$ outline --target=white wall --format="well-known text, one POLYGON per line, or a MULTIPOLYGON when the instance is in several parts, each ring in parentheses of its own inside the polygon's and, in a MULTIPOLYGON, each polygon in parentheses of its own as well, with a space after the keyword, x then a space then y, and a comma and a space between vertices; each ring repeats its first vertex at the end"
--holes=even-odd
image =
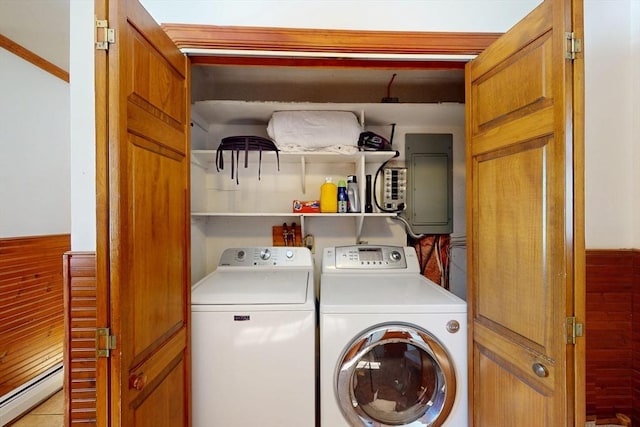
POLYGON ((632 68, 631 66, 632 84, 631 97, 633 101, 632 110, 632 128, 629 141, 633 148, 633 158, 632 165, 633 175, 630 195, 634 202, 632 210, 632 221, 633 233, 632 248, 640 248, 640 222, 638 219, 640 216, 640 144, 638 143, 640 138, 640 114, 640 79, 636 77, 640 76, 640 1, 632 1, 630 14, 632 22, 631 35, 631 51, 632 68))
MULTIPOLYGON (((640 214, 640 183, 640 149, 634 141, 640 133, 632 117, 639 117, 640 90, 636 77, 640 72, 638 47, 640 14, 637 0, 584 0, 585 15, 586 179, 586 243, 588 248, 640 248, 640 225, 637 219, 640 214)), ((203 23, 218 25, 242 25, 387 30, 444 31, 505 31, 540 2, 536 0, 501 0, 366 1, 252 0, 183 0, 178 3, 171 0, 141 0, 158 22, 203 23)), ((92 50, 75 45, 77 61, 92 64, 92 50)), ((90 8, 93 2, 72 1, 72 31, 78 23, 73 10, 90 8)), ((85 206, 74 203, 73 217, 93 214, 85 206)), ((76 199, 87 203, 95 198, 86 185, 86 194, 76 199)), ((74 121, 74 127, 93 128, 93 123, 88 121, 74 121)), ((96 233, 87 222, 86 227, 74 228, 74 232, 96 233)), ((80 101, 87 112, 94 107, 87 98, 80 101)), ((92 37, 86 36, 79 44, 91 45, 92 37)), ((93 144, 87 133, 81 144, 93 144)), ((94 162, 89 156, 87 162, 94 162)))
POLYGON ((69 84, 4 49, 0 49, 0 140, 2 150, 0 157, 0 238, 56 234, 66 234, 70 232, 69 159, 69 84))
MULTIPOLYGON (((607 249, 640 247, 637 230, 638 226, 638 178, 637 145, 634 141, 634 121, 637 122, 638 103, 637 68, 633 70, 633 64, 638 62, 638 49, 631 51, 631 26, 638 26, 637 0, 585 0, 585 145, 586 193, 585 197, 586 247, 607 249), (635 16, 631 12, 632 6, 636 9, 635 16)), ((636 123, 635 135, 637 139, 638 131, 636 123)))
POLYGON ((72 221, 71 250, 76 251, 96 251, 96 226, 95 155, 94 58, 94 1, 71 0, 70 5, 70 64, 71 86, 70 118, 71 122, 71 189, 72 221))
POLYGON ((504 32, 541 2, 540 0, 378 0, 212 0, 200 0, 140 0, 158 22, 222 25, 371 30, 504 32))

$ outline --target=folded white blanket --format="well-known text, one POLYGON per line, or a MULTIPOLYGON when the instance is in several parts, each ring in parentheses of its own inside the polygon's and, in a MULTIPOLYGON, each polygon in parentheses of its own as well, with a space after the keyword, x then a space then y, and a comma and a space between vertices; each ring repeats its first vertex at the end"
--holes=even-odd
POLYGON ((351 152, 357 151, 357 142, 362 129, 355 114, 347 111, 297 111, 280 111, 274 112, 267 126, 267 132, 269 136, 276 144, 281 151, 328 151, 351 152))

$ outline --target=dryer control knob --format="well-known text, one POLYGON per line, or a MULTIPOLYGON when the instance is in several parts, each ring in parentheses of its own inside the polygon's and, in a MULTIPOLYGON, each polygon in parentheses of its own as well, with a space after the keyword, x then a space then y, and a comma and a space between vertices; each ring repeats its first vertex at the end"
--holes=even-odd
POLYGON ((390 253, 390 257, 392 261, 400 261, 402 258, 402 256, 400 252, 395 250, 390 253))
POLYGON ((263 260, 268 260, 271 256, 271 252, 268 248, 264 248, 266 249, 261 250, 260 254, 260 258, 263 260))
POLYGON ((286 256, 288 259, 292 259, 294 255, 294 251, 290 249, 289 248, 286 252, 286 256))

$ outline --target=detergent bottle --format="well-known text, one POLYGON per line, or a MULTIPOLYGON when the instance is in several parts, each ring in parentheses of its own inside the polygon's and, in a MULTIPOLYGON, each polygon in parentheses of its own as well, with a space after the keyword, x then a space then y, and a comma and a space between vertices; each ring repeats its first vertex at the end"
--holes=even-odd
POLYGON ((344 180, 340 180, 338 184, 337 205, 338 213, 348 213, 348 199, 347 188, 346 184, 344 180))
POLYGON ((359 193, 356 175, 349 175, 347 178, 347 189, 349 212, 360 212, 359 193))
POLYGON ((325 183, 321 185, 320 204, 320 211, 323 213, 336 213, 338 210, 338 189, 335 183, 333 183, 331 177, 325 177, 325 183))

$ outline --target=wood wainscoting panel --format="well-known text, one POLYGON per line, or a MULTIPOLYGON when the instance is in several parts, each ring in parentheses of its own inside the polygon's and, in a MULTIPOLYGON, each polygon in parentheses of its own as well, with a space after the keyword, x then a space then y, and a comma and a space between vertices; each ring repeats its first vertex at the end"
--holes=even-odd
POLYGON ((95 343, 97 322, 96 315, 97 282, 96 275, 96 252, 69 252, 64 255, 64 296, 65 318, 65 356, 64 360, 65 368, 64 384, 65 392, 65 426, 96 426, 96 358, 95 343))
POLYGON ((587 414, 604 418, 613 416, 617 413, 631 414, 633 407, 633 383, 632 379, 634 347, 632 337, 633 326, 634 276, 634 250, 586 250, 586 400, 587 414))
POLYGON ((0 396, 12 391, 49 370, 63 361, 64 312, 63 307, 63 254, 70 249, 70 236, 65 234, 0 239, 0 396))
POLYGON ((640 249, 633 250, 633 332, 632 336, 633 356, 633 411, 631 415, 632 421, 632 425, 640 426, 640 249))

